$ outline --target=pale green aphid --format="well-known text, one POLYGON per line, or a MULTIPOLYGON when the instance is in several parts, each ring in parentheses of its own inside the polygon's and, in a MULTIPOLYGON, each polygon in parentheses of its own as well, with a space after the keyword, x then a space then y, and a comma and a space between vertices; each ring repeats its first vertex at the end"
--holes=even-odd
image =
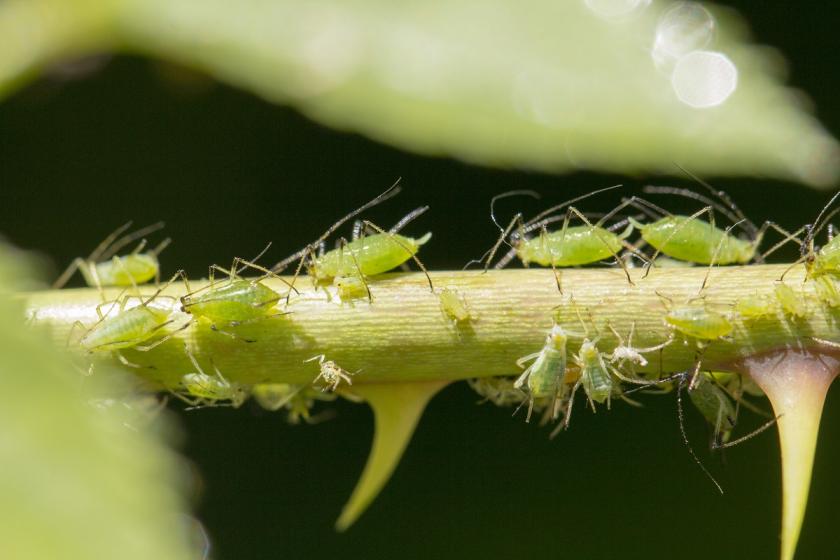
POLYGON ((363 298, 370 298, 371 296, 369 289, 363 278, 356 276, 338 276, 333 279, 333 284, 336 288, 339 298, 343 301, 350 301, 363 298))
POLYGON ((274 411, 284 408, 287 412, 287 421, 291 424, 299 424, 301 420, 307 423, 315 423, 320 420, 321 414, 315 416, 311 415, 311 410, 317 401, 333 401, 338 397, 333 393, 328 393, 315 389, 309 385, 296 385, 280 383, 261 383, 253 386, 250 393, 260 406, 267 410, 274 411))
POLYGON ((784 313, 795 318, 803 318, 808 315, 809 309, 806 301, 801 293, 797 293, 794 289, 786 284, 780 282, 775 285, 774 292, 779 303, 784 313))
POLYGON ((342 381, 346 382, 348 385, 352 385, 352 381, 351 377, 360 372, 349 372, 340 367, 334 361, 326 360, 326 355, 323 354, 304 360, 304 363, 311 362, 317 360, 319 367, 319 373, 312 382, 314 384, 320 380, 323 382, 322 391, 330 391, 335 392, 339 387, 342 381))
POLYGON ((248 389, 239 383, 227 381, 214 363, 215 376, 205 374, 192 352, 185 345, 185 350, 196 371, 182 376, 180 384, 186 395, 181 392, 175 393, 180 399, 189 404, 194 408, 198 407, 219 406, 223 405, 237 408, 243 404, 249 396, 248 389))
POLYGON ((635 249, 624 240, 632 233, 633 226, 629 225, 618 234, 603 226, 630 202, 623 203, 593 224, 587 217, 571 204, 587 197, 622 186, 616 185, 575 198, 545 210, 527 222, 523 221, 522 214, 516 214, 506 228, 501 228, 495 218, 493 206, 499 198, 513 194, 522 194, 528 191, 515 191, 494 197, 491 206, 491 217, 502 232, 500 238, 487 254, 485 269, 489 267, 499 247, 510 236, 508 243, 512 248, 494 267, 502 269, 516 256, 527 266, 532 263, 553 268, 571 267, 595 263, 612 257, 624 268, 628 281, 632 283, 626 264, 617 254, 624 248, 639 256, 635 249), (562 220, 563 224, 560 230, 549 232, 545 226, 562 220), (568 226, 572 217, 580 220, 585 224, 580 226, 568 226), (550 215, 566 207, 563 217, 550 215), (528 234, 539 229, 538 237, 529 238, 528 234))
MULTIPOLYGON (((155 306, 155 301, 163 290, 179 275, 180 270, 167 284, 156 291, 153 295, 146 299, 136 296, 124 296, 115 301, 105 302, 97 306, 96 310, 99 320, 82 334, 78 342, 79 346, 90 353, 116 351, 129 348, 140 351, 148 351, 169 340, 175 333, 169 333, 147 344, 142 344, 153 338, 164 333, 166 327, 172 323, 171 315, 175 309, 171 306, 155 306), (126 308, 132 299, 137 299, 140 303, 133 307, 126 308), (107 312, 103 314, 101 309, 106 306, 110 306, 107 312), (116 310, 115 315, 110 314, 116 310)), ((118 351, 118 357, 123 364, 135 367, 140 367, 127 361, 118 351)), ((188 323, 177 330, 182 330, 187 327, 188 323)), ((74 327, 83 325, 76 323, 74 327)))
POLYGON ((767 294, 761 294, 757 292, 742 298, 735 302, 734 311, 744 320, 755 320, 767 316, 774 315, 777 310, 777 300, 768 296, 767 294))
POLYGON ((704 305, 690 305, 673 307, 666 312, 664 318, 665 322, 683 335, 702 341, 712 341, 727 336, 733 331, 734 327, 729 318, 725 315, 716 311, 709 309, 704 305))
POLYGON ((167 238, 152 250, 143 252, 147 242, 143 239, 130 254, 122 256, 116 255, 121 249, 139 239, 164 227, 163 221, 120 237, 133 223, 128 222, 106 237, 86 259, 76 258, 52 285, 56 289, 63 287, 78 269, 81 272, 87 284, 92 287, 114 286, 125 287, 146 283, 153 279, 159 278, 159 267, 158 256, 171 241, 167 238))
POLYGON ((182 274, 188 293, 181 297, 182 310, 197 319, 209 322, 212 330, 234 338, 240 338, 246 342, 254 342, 250 339, 244 339, 231 332, 223 330, 218 326, 234 327, 288 314, 276 311, 276 304, 283 296, 261 282, 267 278, 276 276, 274 273, 252 262, 236 257, 229 271, 214 264, 210 268, 210 279, 208 285, 195 291, 191 290, 186 276, 182 274), (239 277, 240 267, 257 269, 265 274, 261 277, 249 279, 239 277), (214 270, 228 274, 228 279, 217 283, 214 278, 214 270))
MULTIPOLYGON (((484 377, 467 380, 470 387, 483 398, 483 402, 489 401, 499 407, 519 406, 528 399, 528 395, 523 389, 515 387, 516 379, 507 377, 484 377)), ((545 406, 545 402, 537 398, 534 404, 534 409, 540 410, 545 406)))
POLYGON ((442 290, 438 293, 441 309, 445 316, 451 320, 455 325, 466 322, 471 319, 471 313, 464 297, 457 289, 449 287, 442 290))
POLYGON ((555 324, 546 337, 543 348, 538 352, 523 357, 516 361, 518 367, 522 368, 528 362, 534 360, 531 364, 519 377, 514 384, 514 388, 519 389, 527 385, 529 400, 529 406, 526 421, 530 420, 535 401, 539 399, 548 399, 552 402, 551 419, 558 419, 563 403, 568 393, 565 377, 567 361, 566 344, 569 337, 560 326, 555 324))
POLYGON ((834 279, 827 275, 823 275, 816 278, 814 282, 815 291, 819 300, 826 305, 832 308, 840 307, 840 292, 834 279))

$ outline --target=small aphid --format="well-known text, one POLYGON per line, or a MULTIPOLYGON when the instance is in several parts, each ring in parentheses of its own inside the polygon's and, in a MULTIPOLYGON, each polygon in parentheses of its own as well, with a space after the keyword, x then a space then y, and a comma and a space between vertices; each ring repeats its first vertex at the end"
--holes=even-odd
POLYGON ((54 290, 63 287, 77 270, 81 272, 88 286, 101 288, 107 286, 127 287, 144 283, 159 278, 160 269, 158 259, 159 254, 169 245, 170 239, 166 239, 152 250, 143 252, 147 242, 143 239, 130 254, 117 257, 116 253, 126 246, 164 227, 163 221, 120 237, 133 223, 128 222, 106 237, 86 259, 76 258, 53 284, 54 290))
POLYGON ((368 286, 362 278, 357 276, 338 276, 333 279, 333 284, 336 288, 339 298, 343 301, 351 301, 356 299, 369 298, 371 297, 368 286))
POLYGON ((807 317, 809 311, 807 303, 801 293, 798 294, 795 290, 786 284, 780 282, 775 284, 774 291, 775 295, 784 313, 791 316, 796 319, 807 317))
POLYGON ((191 315, 197 319, 210 322, 211 329, 222 334, 248 342, 254 340, 242 338, 235 334, 222 329, 218 326, 235 327, 276 317, 287 314, 287 312, 276 312, 275 307, 277 303, 283 296, 265 285, 262 281, 269 277, 277 277, 274 273, 252 262, 236 257, 229 271, 214 264, 210 268, 210 277, 208 285, 195 291, 191 290, 186 276, 182 274, 188 293, 181 297, 182 311, 191 315), (251 268, 263 272, 263 276, 252 279, 241 278, 239 274, 243 268, 251 268), (228 274, 228 279, 218 283, 214 280, 214 270, 228 274))
POLYGON ((594 403, 602 404, 606 402, 608 407, 614 391, 614 383, 609 369, 604 360, 604 354, 597 349, 597 340, 592 341, 585 339, 582 344, 574 360, 580 370, 580 378, 578 382, 583 388, 594 412, 594 403))
MULTIPOLYGON (((520 405, 528 399, 528 394, 521 389, 516 387, 516 379, 508 377, 482 377, 468 380, 470 387, 483 398, 483 402, 489 401, 497 406, 504 407, 516 406, 520 405)), ((537 401, 534 407, 536 409, 540 409, 541 402, 537 401)))
POLYGON ((323 380, 322 392, 328 390, 333 392, 337 390, 342 381, 345 381, 348 385, 352 385, 352 381, 351 377, 360 372, 349 372, 340 367, 334 361, 326 360, 324 353, 305 360, 304 363, 317 360, 320 368, 319 374, 315 378, 312 383, 323 380))
POLYGON ((612 257, 625 271, 628 281, 632 284, 626 263, 617 254, 624 249, 644 259, 626 240, 632 232, 633 226, 629 225, 618 234, 603 226, 629 203, 620 205, 604 216, 594 224, 572 204, 593 195, 622 186, 616 185, 577 197, 548 209, 525 222, 521 214, 516 214, 507 227, 502 228, 495 219, 493 206, 498 199, 511 193, 496 196, 491 203, 491 217, 501 231, 501 236, 494 246, 487 252, 485 270, 489 267, 500 245, 506 242, 513 248, 494 267, 501 268, 507 265, 515 256, 526 266, 531 263, 554 268, 571 267, 595 263, 612 257), (560 230, 549 232, 546 226, 562 220, 563 224, 560 230), (581 220, 585 225, 569 226, 572 217, 581 220), (563 217, 550 215, 566 207, 563 217), (530 239, 527 235, 534 231, 539 231, 539 235, 530 239))
POLYGON ((247 388, 239 383, 227 381, 214 363, 215 376, 206 375, 192 353, 185 345, 185 351, 197 372, 189 373, 182 376, 180 384, 186 395, 180 392, 175 392, 176 396, 194 408, 216 406, 230 406, 236 409, 245 402, 249 395, 247 388))
POLYGON ((463 295, 458 292, 455 288, 445 288, 438 293, 441 309, 445 316, 451 320, 455 324, 465 323, 471 319, 471 315, 470 310, 463 295))
POLYGON ((777 301, 765 294, 755 293, 737 300, 734 306, 734 310, 744 321, 755 320, 768 316, 774 315, 777 311, 777 301))
POLYGON ((830 221, 839 209, 835 209, 826 215, 827 211, 840 195, 839 190, 822 209, 812 225, 805 226, 806 234, 800 245, 800 251, 801 257, 782 274, 782 280, 785 275, 794 265, 804 261, 808 278, 817 278, 824 275, 840 275, 840 238, 834 237, 830 221), (828 241, 823 247, 816 247, 814 243, 815 236, 828 226, 828 241))
POLYGON ((517 360, 517 366, 523 368, 527 362, 533 361, 519 377, 514 384, 514 388, 519 389, 527 384, 529 399, 529 405, 526 421, 530 421, 535 401, 539 399, 549 399, 552 403, 551 419, 557 419, 569 390, 565 382, 565 376, 567 359, 566 348, 568 336, 560 326, 555 324, 546 337, 543 348, 538 352, 523 357, 517 360))
POLYGON ((822 276, 818 276, 814 281, 815 290, 819 301, 831 308, 840 307, 840 289, 838 289, 836 281, 828 275, 824 275, 822 276))
POLYGON ((607 325, 619 342, 612 353, 607 356, 609 362, 619 368, 623 366, 625 362, 642 367, 648 366, 648 362, 644 355, 645 354, 661 350, 673 342, 673 339, 667 340, 661 344, 646 348, 636 348, 632 345, 635 328, 635 320, 631 325, 627 341, 610 325, 607 325))
POLYGON ((307 423, 315 423, 319 421, 322 414, 314 416, 310 413, 316 401, 333 401, 338 397, 334 394, 313 389, 310 385, 295 385, 279 383, 261 383, 253 386, 251 393, 258 404, 266 410, 275 411, 285 408, 287 412, 287 421, 291 424, 299 424, 301 420, 307 423))
MULTIPOLYGON (((121 297, 116 301, 105 302, 95 307, 99 321, 86 330, 78 341, 79 346, 89 353, 100 352, 116 352, 117 357, 123 364, 133 367, 140 367, 127 361, 117 350, 130 348, 140 351, 149 351, 170 339, 175 333, 188 327, 188 323, 148 344, 144 343, 165 332, 165 328, 174 321, 170 318, 174 310, 172 307, 154 305, 160 294, 180 274, 180 270, 166 285, 158 289, 153 295, 146 299, 136 296, 121 297), (131 299, 139 299, 139 305, 125 309, 131 299), (106 306, 111 306, 104 315, 101 309, 106 306), (116 309, 114 316, 109 315, 116 309)), ((77 322, 73 327, 84 326, 77 322)))
POLYGON ((729 335, 735 327, 726 315, 710 309, 703 305, 690 305, 673 307, 668 310, 664 317, 665 322, 683 335, 702 341, 713 341, 729 335))

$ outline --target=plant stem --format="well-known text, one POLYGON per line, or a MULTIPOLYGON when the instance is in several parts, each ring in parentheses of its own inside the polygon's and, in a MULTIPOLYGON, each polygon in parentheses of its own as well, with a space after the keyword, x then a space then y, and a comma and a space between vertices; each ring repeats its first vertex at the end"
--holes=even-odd
MULTIPOLYGON (((453 380, 475 377, 517 374, 516 359, 540 349, 553 320, 571 332, 599 338, 598 348, 609 353, 619 342, 607 326, 611 325, 625 340, 634 326, 633 347, 640 348, 661 344, 674 332, 663 320, 667 306, 704 305, 709 309, 731 314, 735 329, 729 337, 711 342, 700 355, 696 341, 676 335, 675 341, 658 354, 648 355, 647 372, 675 372, 690 369, 701 354, 704 368, 725 370, 744 357, 777 348, 814 346, 811 337, 834 339, 836 311, 819 303, 800 266, 786 274, 786 283, 804 295, 810 310, 805 319, 793 319, 781 313, 745 323, 731 309, 737 299, 759 293, 772 297, 774 285, 787 266, 781 264, 715 268, 700 300, 696 297, 707 268, 654 269, 646 279, 640 270, 632 270, 633 286, 619 269, 568 269, 561 272, 564 294, 559 293, 552 270, 543 269, 431 273, 436 289, 454 288, 464 295, 473 317, 466 326, 457 327, 442 313, 437 295, 430 292, 425 276, 416 273, 383 275, 371 282, 372 304, 365 299, 342 304, 331 287, 314 289, 308 279, 298 279, 299 295, 293 294, 285 315, 238 327, 222 328, 254 341, 250 343, 212 331, 206 323, 196 323, 150 352, 123 351, 130 361, 151 367, 134 370, 139 376, 173 388, 183 374, 193 370, 184 354, 184 341, 201 361, 212 361, 228 379, 244 383, 270 382, 301 383, 311 381, 318 371, 315 363, 303 361, 321 353, 350 372, 360 371, 353 383, 453 380)), ((73 345, 82 332, 69 333, 74 322, 80 321, 89 328, 96 321, 95 306, 103 300, 95 288, 36 292, 24 295, 34 322, 51 324, 57 342, 73 345)), ((173 284, 156 303, 179 308, 177 297, 185 293, 182 285, 173 284)), ((178 311, 173 314, 174 326, 185 324, 191 317, 178 311)), ((265 284, 285 294, 283 282, 269 278, 265 284)), ((582 340, 572 337, 568 352, 574 353, 582 340)), ((103 297, 116 299, 121 292, 111 289, 103 297)), ((153 287, 144 287, 143 294, 153 293, 153 287)), ((282 300, 276 310, 285 310, 282 300)))

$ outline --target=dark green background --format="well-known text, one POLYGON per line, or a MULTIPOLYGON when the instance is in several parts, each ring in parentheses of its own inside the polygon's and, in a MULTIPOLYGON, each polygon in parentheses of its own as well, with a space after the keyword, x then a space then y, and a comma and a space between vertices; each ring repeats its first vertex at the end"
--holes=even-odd
MULTIPOLYGON (((578 413, 572 429, 557 439, 498 408, 475 405, 477 399, 463 383, 446 389, 431 404, 393 480, 354 528, 342 536, 332 531, 333 522, 364 464, 371 436, 371 415, 365 407, 338 403, 336 419, 316 426, 287 427, 282 417, 247 406, 238 411, 221 409, 179 413, 185 429, 184 451, 198 470, 197 512, 212 534, 214 559, 309 558, 771 558, 776 555, 780 510, 779 465, 776 438, 769 432, 727 453, 725 464, 705 451, 706 434, 702 421, 691 410, 687 421, 690 437, 727 492, 721 498, 692 461, 680 441, 673 397, 648 397, 642 411, 618 403, 611 413, 578 413)), ((436 236, 421 254, 430 268, 458 268, 492 244, 495 233, 486 213, 490 196, 514 188, 538 189, 552 202, 622 181, 635 187, 647 180, 582 173, 561 177, 481 169, 446 160, 412 156, 352 135, 321 128, 291 110, 269 105, 250 95, 146 61, 118 57, 81 79, 68 80, 66 67, 0 104, 0 230, 19 246, 41 250, 61 266, 87 251, 109 231, 129 218, 142 225, 162 218, 175 242, 163 255, 164 272, 183 267, 193 276, 205 274, 207 265, 254 254, 269 240, 276 242, 268 263, 311 240, 337 218, 403 176, 406 192, 370 215, 386 226, 420 203, 433 209, 408 230, 414 235, 431 228, 436 236)), ((836 99, 836 16, 821 11, 822 3, 739 2, 759 41, 778 46, 791 62, 793 83, 814 98, 820 119, 836 134, 840 133, 840 104, 836 99)), ((840 552, 832 511, 839 488, 831 473, 840 467, 840 412, 835 391, 829 397, 817 457, 810 505, 800 545, 799 559, 837 557, 840 552)), ((829 196, 797 185, 762 180, 716 179, 756 221, 771 217, 791 229, 811 220, 829 196)), ((588 210, 608 209, 617 198, 608 196, 585 203, 588 210)))

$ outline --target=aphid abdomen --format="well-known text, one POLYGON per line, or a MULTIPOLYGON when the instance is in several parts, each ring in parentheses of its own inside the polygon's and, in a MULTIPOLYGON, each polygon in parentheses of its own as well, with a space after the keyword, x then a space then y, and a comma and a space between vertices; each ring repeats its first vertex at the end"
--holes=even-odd
POLYGON ((564 380, 566 365, 566 356, 565 347, 561 350, 554 348, 546 347, 535 361, 528 379, 528 388, 532 399, 547 398, 553 398, 561 396, 565 387, 564 380))
POLYGON ((397 234, 383 234, 379 233, 365 236, 350 242, 343 247, 328 252, 316 260, 312 268, 316 278, 320 280, 326 280, 339 276, 358 276, 360 271, 363 276, 380 274, 396 268, 410 259, 418 252, 420 246, 429 240, 432 234, 428 233, 419 239, 410 238, 397 234))
POLYGON ((159 270, 159 264, 156 256, 151 253, 144 253, 115 257, 110 260, 95 264, 96 271, 100 284, 104 286, 128 286, 145 283, 155 278, 159 270))
POLYGON ((278 293, 259 282, 254 282, 246 280, 236 280, 197 295, 186 298, 183 310, 197 317, 202 317, 214 322, 241 322, 269 315, 273 310, 275 304, 281 297, 278 293))
POLYGON ((168 313, 145 306, 139 306, 124 311, 112 317, 107 317, 98 324, 82 337, 79 344, 88 351, 109 351, 134 346, 152 337, 168 319, 168 313))
POLYGON ((575 226, 566 228, 565 232, 560 230, 538 236, 521 242, 517 249, 517 254, 523 263, 535 263, 541 266, 569 267, 593 263, 611 258, 622 249, 621 238, 617 235, 605 229, 595 226, 575 226))
POLYGON ((678 331, 685 335, 702 340, 715 340, 731 333, 734 327, 730 321, 725 315, 700 307, 690 307, 674 308, 665 315, 665 321, 678 331))
POLYGON ((659 251, 671 257, 700 264, 728 264, 749 262, 754 256, 755 248, 752 243, 737 238, 703 220, 678 215, 669 216, 640 227, 642 237, 646 242, 659 251))

